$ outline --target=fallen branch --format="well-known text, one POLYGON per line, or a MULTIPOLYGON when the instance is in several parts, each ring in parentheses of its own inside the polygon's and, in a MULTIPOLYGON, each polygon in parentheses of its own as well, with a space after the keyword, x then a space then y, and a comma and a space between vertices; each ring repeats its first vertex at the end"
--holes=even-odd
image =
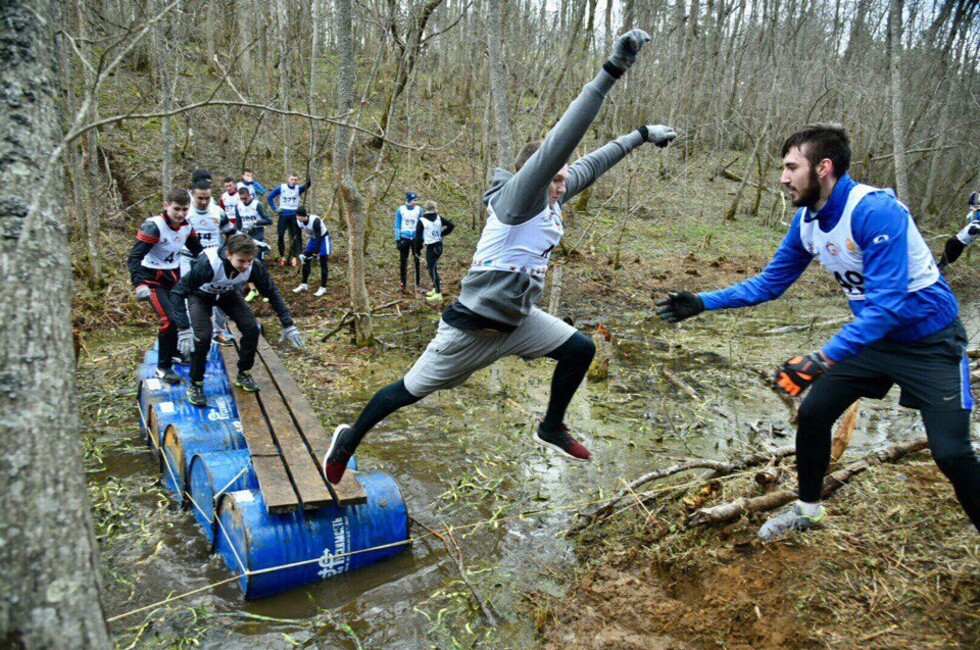
MULTIPOLYGON (((687 520, 686 524, 691 527, 729 522, 743 515, 769 511, 790 503, 797 498, 797 493, 787 490, 781 490, 753 498, 743 497, 729 503, 696 510, 687 520)), ((826 498, 857 475, 876 465, 895 461, 911 453, 927 448, 927 442, 925 437, 911 441, 897 444, 883 450, 876 452, 829 475, 824 480, 822 497, 826 498)))
POLYGON ((848 409, 845 413, 833 437, 831 452, 831 463, 836 463, 842 458, 843 454, 850 442, 856 423, 856 419, 860 404, 860 400, 856 400, 848 409))
POLYGON ((783 458, 795 454, 795 447, 786 446, 768 452, 755 452, 746 454, 731 461, 724 461, 701 459, 684 462, 640 476, 617 493, 611 499, 588 515, 578 514, 579 521, 573 524, 569 529, 569 533, 581 531, 597 520, 608 516, 620 501, 641 486, 649 482, 694 469, 706 469, 713 470, 698 480, 708 480, 736 472, 747 467, 783 458))
MULTIPOLYGON (((322 337, 321 342, 325 342, 346 326, 353 322, 353 311, 346 311, 336 326, 330 331, 322 337)), ((399 299, 371 309, 369 313, 373 314, 378 311, 397 305, 405 301, 405 299, 399 299)))
POLYGON ((416 519, 412 518, 412 522, 416 523, 441 540, 446 548, 447 553, 454 561, 461 577, 479 606, 484 619, 489 625, 494 626, 498 624, 497 618, 499 615, 490 603, 485 602, 467 575, 460 546, 452 534, 451 529, 447 523, 444 535, 416 519))
POLYGON ((697 391, 668 369, 662 367, 661 372, 669 382, 683 391, 695 400, 701 401, 703 398, 697 391))

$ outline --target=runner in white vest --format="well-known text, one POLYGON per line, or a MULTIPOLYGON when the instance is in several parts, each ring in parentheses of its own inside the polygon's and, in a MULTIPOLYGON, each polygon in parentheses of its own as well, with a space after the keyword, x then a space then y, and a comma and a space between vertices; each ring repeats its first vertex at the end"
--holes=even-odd
POLYGON ((192 254, 199 254, 203 249, 197 236, 187 219, 189 200, 185 189, 175 189, 167 195, 162 214, 147 219, 139 229, 136 241, 129 254, 127 264, 138 300, 150 302, 160 321, 158 355, 158 377, 167 383, 178 384, 182 379, 172 370, 173 358, 177 352, 177 332, 173 324, 176 311, 183 311, 183 302, 172 298, 171 291, 178 281, 180 272, 179 251, 186 246, 192 254))
POLYGON ((972 192, 968 200, 969 209, 967 217, 967 223, 958 233, 947 240, 939 266, 943 270, 958 259, 964 250, 974 242, 980 235, 980 210, 978 210, 978 192, 972 192))
POLYGON ((406 287, 407 281, 407 260, 411 253, 414 265, 416 290, 420 290, 420 268, 419 249, 416 243, 416 236, 418 220, 423 210, 418 205, 418 196, 413 192, 406 192, 406 204, 397 208, 394 219, 394 229, 396 246, 399 252, 400 260, 400 289, 403 294, 408 292, 406 287))
POLYGON ((443 238, 451 233, 455 226, 450 220, 439 215, 437 203, 428 200, 425 204, 425 210, 419 219, 415 241, 418 246, 425 245, 427 268, 433 283, 433 289, 425 295, 428 301, 441 301, 443 297, 441 291, 441 283, 437 268, 439 259, 443 252, 443 238))
POLYGON ((285 236, 288 231, 290 239, 288 262, 295 267, 300 253, 301 235, 296 219, 296 214, 300 204, 302 194, 310 187, 311 183, 309 177, 303 185, 298 185, 298 175, 290 174, 287 181, 271 191, 267 198, 268 203, 272 210, 278 213, 277 241, 280 258, 279 265, 284 266, 287 262, 285 243, 285 236))
POLYGON ((767 541, 792 530, 804 531, 824 520, 825 511, 820 501, 830 459, 831 427, 858 398, 882 399, 895 383, 901 387, 900 405, 920 410, 933 458, 952 483, 958 499, 974 525, 980 530, 980 463, 970 439, 970 413, 973 404, 966 351, 967 336, 958 316, 958 304, 907 209, 891 192, 856 183, 848 173, 852 153, 844 127, 830 123, 806 126, 784 142, 782 181, 798 211, 771 263, 759 275, 723 289, 704 293, 674 292, 658 304, 662 318, 675 323, 708 310, 755 305, 779 297, 816 258, 839 282, 855 317, 817 351, 792 357, 777 371, 776 382, 794 397, 810 387, 798 411, 797 446, 798 501, 787 511, 769 519, 758 532, 767 541))
POLYGON ((649 36, 641 30, 632 30, 618 39, 613 52, 595 78, 582 91, 543 141, 526 146, 516 160, 516 173, 497 168, 491 189, 483 196, 488 208, 488 221, 459 298, 445 310, 434 339, 405 377, 376 392, 353 425, 338 425, 324 463, 325 477, 334 484, 340 480, 350 457, 366 433, 389 414, 436 391, 459 385, 475 372, 508 355, 531 359, 545 356, 557 360, 547 412, 532 436, 534 441, 570 459, 585 461, 591 457, 587 448, 571 436, 563 420, 568 405, 586 372, 596 349, 591 338, 552 315, 543 312, 534 306, 542 294, 548 259, 563 231, 561 204, 583 190, 634 149, 647 141, 664 147, 677 135, 667 126, 645 126, 606 145, 568 166, 567 162, 584 137, 617 79, 630 68, 649 36))
POLYGON ((233 177, 227 176, 224 180, 224 192, 220 198, 219 205, 224 211, 230 222, 234 225, 237 217, 235 208, 240 203, 239 192, 233 177))
POLYGON ((304 207, 300 207, 296 215, 299 226, 311 236, 303 252, 299 258, 302 265, 302 283, 292 291, 299 293, 308 290, 308 281, 311 270, 312 257, 316 255, 319 259, 320 271, 320 285, 314 296, 321 297, 326 294, 329 267, 328 258, 332 251, 332 241, 325 223, 319 215, 309 215, 304 207))

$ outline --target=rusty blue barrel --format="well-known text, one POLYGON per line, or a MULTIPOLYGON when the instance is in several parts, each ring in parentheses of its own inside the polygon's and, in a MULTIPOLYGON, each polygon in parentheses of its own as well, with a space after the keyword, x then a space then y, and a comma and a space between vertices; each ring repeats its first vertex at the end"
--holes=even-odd
POLYGON ((223 494, 219 500, 216 513, 219 525, 216 534, 216 546, 230 568, 239 575, 239 583, 247 599, 257 599, 373 564, 402 552, 408 548, 409 520, 403 497, 393 478, 385 472, 370 470, 355 474, 367 494, 367 502, 359 505, 272 514, 267 512, 261 493, 255 490, 242 490, 223 494))
POLYGON ((207 452, 228 452, 235 450, 248 449, 239 420, 219 420, 209 421, 199 417, 178 417, 168 423, 164 431, 161 452, 161 467, 163 484, 173 490, 179 503, 184 504, 184 493, 189 475, 191 462, 197 454, 207 452))
POLYGON ((237 450, 197 453, 191 461, 187 482, 187 491, 193 501, 191 509, 195 518, 200 524, 209 542, 214 542, 214 502, 216 494, 245 490, 259 490, 259 485, 251 466, 251 455, 247 448, 237 450))

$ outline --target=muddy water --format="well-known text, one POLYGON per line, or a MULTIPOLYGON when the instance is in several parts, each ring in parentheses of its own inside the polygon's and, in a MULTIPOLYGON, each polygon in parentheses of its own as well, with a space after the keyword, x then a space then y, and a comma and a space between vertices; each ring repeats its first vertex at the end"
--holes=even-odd
MULTIPOLYGON (((412 517, 433 527, 455 526, 471 581, 503 617, 498 628, 487 628, 440 541, 430 537, 414 543, 407 552, 384 563, 262 601, 244 602, 236 585, 226 585, 113 624, 119 646, 252 648, 325 647, 535 647, 533 611, 541 593, 560 595, 577 562, 571 542, 561 536, 576 510, 621 486, 623 480, 688 457, 722 457, 733 452, 792 444, 787 409, 761 382, 753 367, 771 369, 790 354, 816 349, 838 326, 774 335, 761 333, 780 326, 840 319, 848 314, 838 298, 791 298, 755 309, 707 316, 679 327, 664 327, 641 314, 583 315, 581 319, 602 320, 613 333, 609 381, 581 387, 566 420, 585 439, 597 462, 583 465, 560 459, 529 442, 534 418, 544 413, 553 361, 508 359, 478 374, 459 389, 431 397, 393 416, 368 436, 357 457, 362 466, 381 468, 397 478, 412 517), (698 401, 664 378, 664 366, 704 397, 698 401)), ((127 332, 90 344, 91 362, 82 363, 80 387, 91 490, 99 518, 108 614, 112 616, 230 577, 221 559, 211 555, 189 512, 176 509, 157 485, 158 462, 139 440, 132 379, 139 348, 150 343, 147 332, 127 332)), ((380 337, 390 345, 369 353, 369 363, 351 373, 340 389, 318 391, 313 398, 328 422, 348 421, 378 387, 401 376, 424 347, 435 327, 437 313, 429 312, 378 321, 380 337)), ((922 432, 914 413, 899 409, 895 390, 885 401, 863 405, 850 452, 855 454, 922 432)), ((976 347, 980 325, 980 301, 964 300, 964 321, 976 347)), ((302 360, 285 352, 288 366, 303 366, 302 360)))

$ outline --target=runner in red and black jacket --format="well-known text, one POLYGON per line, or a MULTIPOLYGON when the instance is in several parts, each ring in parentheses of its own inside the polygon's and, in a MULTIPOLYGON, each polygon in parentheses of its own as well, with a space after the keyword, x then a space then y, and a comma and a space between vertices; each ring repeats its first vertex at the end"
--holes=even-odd
POLYGON ((185 246, 195 257, 204 250, 196 234, 187 220, 190 203, 187 191, 176 188, 167 195, 162 214, 147 219, 141 226, 134 245, 128 257, 128 266, 138 301, 149 301, 160 319, 158 367, 157 376, 169 384, 180 384, 181 378, 172 368, 173 358, 177 351, 177 332, 173 318, 174 302, 171 297, 171 291, 180 279, 179 262, 179 251, 185 246))

